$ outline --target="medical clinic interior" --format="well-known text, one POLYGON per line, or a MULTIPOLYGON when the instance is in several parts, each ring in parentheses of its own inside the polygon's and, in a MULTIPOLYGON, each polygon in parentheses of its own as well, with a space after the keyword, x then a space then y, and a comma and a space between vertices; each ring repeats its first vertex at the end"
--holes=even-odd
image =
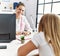
POLYGON ((0 0, 0 56, 60 56, 60 0, 0 0))

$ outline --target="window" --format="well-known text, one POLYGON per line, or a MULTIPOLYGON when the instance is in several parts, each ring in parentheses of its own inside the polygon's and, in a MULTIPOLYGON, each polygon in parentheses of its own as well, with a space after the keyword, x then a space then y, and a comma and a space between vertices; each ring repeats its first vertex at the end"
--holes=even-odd
POLYGON ((53 0, 53 2, 55 2, 60 1, 60 0, 53 0))
POLYGON ((38 18, 37 25, 41 19, 42 15, 38 15, 38 18))
POLYGON ((60 6, 60 0, 37 0, 37 12, 36 16, 37 14, 36 23, 36 27, 39 27, 37 26, 41 18, 41 16, 47 13, 52 13, 60 15, 60 8, 59 10, 60 6))
POLYGON ((44 0, 39 0, 39 2, 38 0, 39 4, 44 2, 44 0))
POLYGON ((59 14, 60 14, 60 3, 55 3, 54 2, 53 6, 52 10, 53 8, 52 13, 59 14))
POLYGON ((45 0, 45 3, 52 2, 52 0, 45 0))
POLYGON ((38 8, 38 13, 43 13, 43 5, 39 5, 38 8))
POLYGON ((49 13, 51 13, 51 4, 45 4, 44 13, 44 14, 49 13))

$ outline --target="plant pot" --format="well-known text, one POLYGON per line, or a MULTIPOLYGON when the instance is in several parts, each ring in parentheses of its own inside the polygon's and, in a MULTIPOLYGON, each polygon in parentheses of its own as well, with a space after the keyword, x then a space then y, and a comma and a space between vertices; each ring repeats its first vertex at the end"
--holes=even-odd
POLYGON ((23 44, 25 41, 26 40, 21 40, 21 44, 23 44))

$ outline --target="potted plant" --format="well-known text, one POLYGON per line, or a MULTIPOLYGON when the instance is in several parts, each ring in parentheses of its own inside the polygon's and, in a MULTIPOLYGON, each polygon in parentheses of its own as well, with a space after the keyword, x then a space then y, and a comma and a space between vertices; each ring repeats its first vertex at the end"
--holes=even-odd
POLYGON ((24 41, 25 41, 24 36, 21 36, 21 42, 23 45, 24 41))

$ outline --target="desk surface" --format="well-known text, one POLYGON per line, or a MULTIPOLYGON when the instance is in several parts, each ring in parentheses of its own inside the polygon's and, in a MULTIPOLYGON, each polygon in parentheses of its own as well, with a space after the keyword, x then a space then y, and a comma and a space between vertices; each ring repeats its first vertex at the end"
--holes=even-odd
MULTIPOLYGON (((0 56, 17 56, 17 51, 20 46, 24 44, 21 44, 21 41, 17 40, 14 40, 9 43, 0 43, 0 45, 7 45, 7 49, 0 49, 0 56)), ((32 56, 34 54, 38 53, 38 50, 35 50, 31 52, 26 56, 32 56)), ((26 38, 31 38, 33 35, 29 36, 26 36, 26 38)), ((25 43, 29 41, 28 39, 25 43)))

